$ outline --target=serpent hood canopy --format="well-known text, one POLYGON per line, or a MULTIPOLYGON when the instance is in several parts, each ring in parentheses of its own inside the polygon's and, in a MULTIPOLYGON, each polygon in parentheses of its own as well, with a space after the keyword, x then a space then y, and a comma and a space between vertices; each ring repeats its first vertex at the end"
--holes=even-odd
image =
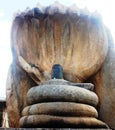
MULTIPOLYGON (((39 74, 33 74, 38 78, 36 81, 40 82, 44 79, 49 79, 52 66, 55 64, 59 64, 62 65, 64 73, 64 79, 75 82, 82 82, 92 75, 96 73, 100 68, 106 56, 108 49, 108 38, 106 29, 98 15, 95 13, 91 14, 86 10, 81 10, 76 8, 76 11, 72 8, 57 4, 44 8, 38 7, 19 14, 14 18, 12 29, 12 37, 11 41, 14 60, 19 59, 20 62, 24 61, 26 63, 30 66, 31 65, 36 68, 39 74)), ((22 68, 29 73, 24 64, 20 63, 22 68)))

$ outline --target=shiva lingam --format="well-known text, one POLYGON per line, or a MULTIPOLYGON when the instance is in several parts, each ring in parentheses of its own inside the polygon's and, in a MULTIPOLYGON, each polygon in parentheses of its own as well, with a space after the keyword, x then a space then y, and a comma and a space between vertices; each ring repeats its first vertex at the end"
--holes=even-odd
POLYGON ((23 127, 31 127, 52 128, 107 128, 106 124, 103 122, 97 119, 98 117, 98 113, 96 109, 96 107, 98 103, 98 99, 97 95, 93 92, 94 85, 90 83, 74 83, 67 81, 63 79, 63 72, 62 68, 59 64, 55 64, 52 68, 51 80, 42 83, 38 86, 33 87, 28 91, 27 96, 27 102, 28 106, 23 109, 22 113, 22 117, 20 120, 20 126, 23 127))

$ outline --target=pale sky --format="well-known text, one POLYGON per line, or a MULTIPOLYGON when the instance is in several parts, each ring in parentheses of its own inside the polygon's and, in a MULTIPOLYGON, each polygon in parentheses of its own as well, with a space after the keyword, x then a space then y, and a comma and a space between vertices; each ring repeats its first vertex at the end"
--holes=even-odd
POLYGON ((13 17, 14 12, 18 11, 18 10, 22 11, 26 9, 26 7, 30 7, 31 8, 37 6, 37 3, 39 3, 44 6, 55 3, 54 2, 54 1, 58 1, 61 3, 67 5, 65 6, 69 6, 75 3, 77 6, 81 8, 88 7, 89 11, 93 12, 93 11, 97 10, 102 16, 104 24, 110 29, 113 36, 114 42, 115 40, 115 13, 114 15, 115 9, 115 1, 113 0, 9 0, 11 1, 5 0, 1 0, 0 5, 0 99, 3 98, 5 98, 6 83, 6 79, 8 70, 8 68, 12 60, 12 58, 10 48, 10 33, 11 25, 13 17))

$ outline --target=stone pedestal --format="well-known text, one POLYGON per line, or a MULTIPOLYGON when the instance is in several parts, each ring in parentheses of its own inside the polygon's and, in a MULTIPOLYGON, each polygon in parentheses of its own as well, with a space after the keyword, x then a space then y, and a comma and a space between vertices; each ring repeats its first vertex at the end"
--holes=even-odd
POLYGON ((22 117, 20 120, 20 125, 21 127, 32 128, 38 128, 36 127, 45 128, 107 128, 107 125, 103 122, 97 119, 98 117, 98 113, 95 107, 96 107, 98 103, 98 99, 97 95, 93 92, 93 84, 87 83, 72 83, 64 80, 58 79, 52 79, 38 86, 36 86, 30 89, 27 94, 27 102, 28 106, 23 109, 22 113, 22 117))

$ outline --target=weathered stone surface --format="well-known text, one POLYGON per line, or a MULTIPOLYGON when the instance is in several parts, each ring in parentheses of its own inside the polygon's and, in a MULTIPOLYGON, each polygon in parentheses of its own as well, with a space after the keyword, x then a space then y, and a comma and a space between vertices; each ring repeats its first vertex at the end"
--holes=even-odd
POLYGON ((42 82, 41 85, 46 85, 44 84, 51 85, 67 85, 80 87, 93 91, 94 87, 94 85, 90 83, 73 83, 69 81, 61 79, 51 79, 45 82, 42 82))
POLYGON ((7 80, 7 88, 6 92, 7 96, 6 97, 6 102, 8 115, 9 121, 8 119, 10 128, 11 126, 16 128, 19 127, 19 120, 21 116, 20 110, 21 112, 26 105, 26 94, 28 90, 31 86, 35 85, 27 74, 16 64, 12 64, 9 69, 7 80))
MULTIPOLYGON (((57 63, 61 64, 64 69, 64 79, 74 82, 83 82, 96 73, 101 67, 103 62, 106 57, 106 55, 108 48, 109 38, 107 34, 108 32, 102 22, 96 18, 91 14, 90 16, 86 15, 80 15, 73 13, 75 12, 70 11, 70 13, 60 14, 62 13, 55 13, 51 15, 48 14, 38 13, 37 16, 32 15, 32 16, 23 13, 16 17, 13 22, 11 34, 11 45, 13 56, 13 63, 11 67, 10 66, 10 71, 8 75, 7 86, 7 104, 10 126, 11 127, 20 127, 18 122, 21 115, 22 110, 26 105, 26 99, 25 99, 28 89, 36 85, 29 77, 30 74, 23 70, 19 64, 19 56, 23 57, 27 63, 31 66, 31 69, 40 71, 40 77, 43 77, 44 81, 50 79, 50 75, 51 69, 53 64, 57 63)), ((106 86, 112 86, 110 92, 110 93, 114 94, 114 81, 113 75, 111 79, 107 84, 101 85, 102 79, 97 83, 96 88, 99 87, 98 92, 96 91, 99 97, 103 96, 100 101, 103 105, 100 108, 101 119, 105 120, 107 122, 114 127, 114 120, 111 118, 114 113, 114 101, 113 97, 105 99, 104 93, 107 93, 109 89, 103 89, 105 92, 102 94, 102 88, 106 86), (108 111, 104 111, 108 109, 108 111), (108 112, 108 114, 104 114, 108 112), (108 105, 103 104, 108 104, 108 105)), ((44 82, 39 77, 38 80, 39 83, 44 82)), ((114 74, 113 68, 109 74, 115 75, 114 74)), ((36 78, 36 76, 32 73, 31 75, 36 78)), ((107 75, 109 73, 104 73, 107 75)))
POLYGON ((115 129, 115 50, 112 48, 110 48, 107 56, 107 59, 106 59, 104 64, 99 72, 93 77, 92 82, 95 86, 96 92, 99 98, 99 118, 103 121, 107 123, 111 128, 115 129))
POLYGON ((29 116, 25 116, 20 119, 20 126, 25 128, 28 127, 41 127, 45 128, 43 127, 56 128, 61 128, 59 127, 64 128, 107 128, 106 124, 101 121, 98 120, 94 118, 81 117, 77 118, 78 117, 62 117, 58 116, 42 115, 33 115, 29 116))
POLYGON ((40 103, 33 105, 25 107, 23 111, 22 112, 22 116, 32 115, 43 114, 49 115, 64 116, 73 116, 76 117, 74 116, 78 117, 76 116, 81 117, 93 117, 97 118, 98 117, 98 113, 96 109, 94 107, 87 105, 78 103, 64 102, 54 102, 50 103, 40 103))
POLYGON ((61 85, 42 85, 34 87, 30 88, 27 94, 27 103, 30 105, 41 102, 57 102, 55 101, 76 102, 80 103, 89 104, 95 106, 96 106, 98 102, 98 98, 96 94, 93 92, 86 89, 75 86, 61 85))
POLYGON ((43 74, 46 79, 47 77, 48 76, 44 74, 46 73, 50 75, 51 69, 54 64, 60 64, 63 66, 64 74, 64 78, 70 81, 75 82, 82 82, 92 75, 98 71, 102 64, 106 56, 108 48, 108 42, 107 33, 105 27, 101 21, 101 20, 93 16, 87 16, 89 15, 84 16, 76 14, 74 12, 62 14, 60 13, 55 13, 51 15, 47 13, 48 14, 43 14, 39 12, 36 16, 31 16, 27 14, 18 16, 14 19, 12 29, 11 38, 12 47, 14 55, 15 61, 20 56, 21 56, 29 63, 30 63, 38 68, 42 76, 43 74))

